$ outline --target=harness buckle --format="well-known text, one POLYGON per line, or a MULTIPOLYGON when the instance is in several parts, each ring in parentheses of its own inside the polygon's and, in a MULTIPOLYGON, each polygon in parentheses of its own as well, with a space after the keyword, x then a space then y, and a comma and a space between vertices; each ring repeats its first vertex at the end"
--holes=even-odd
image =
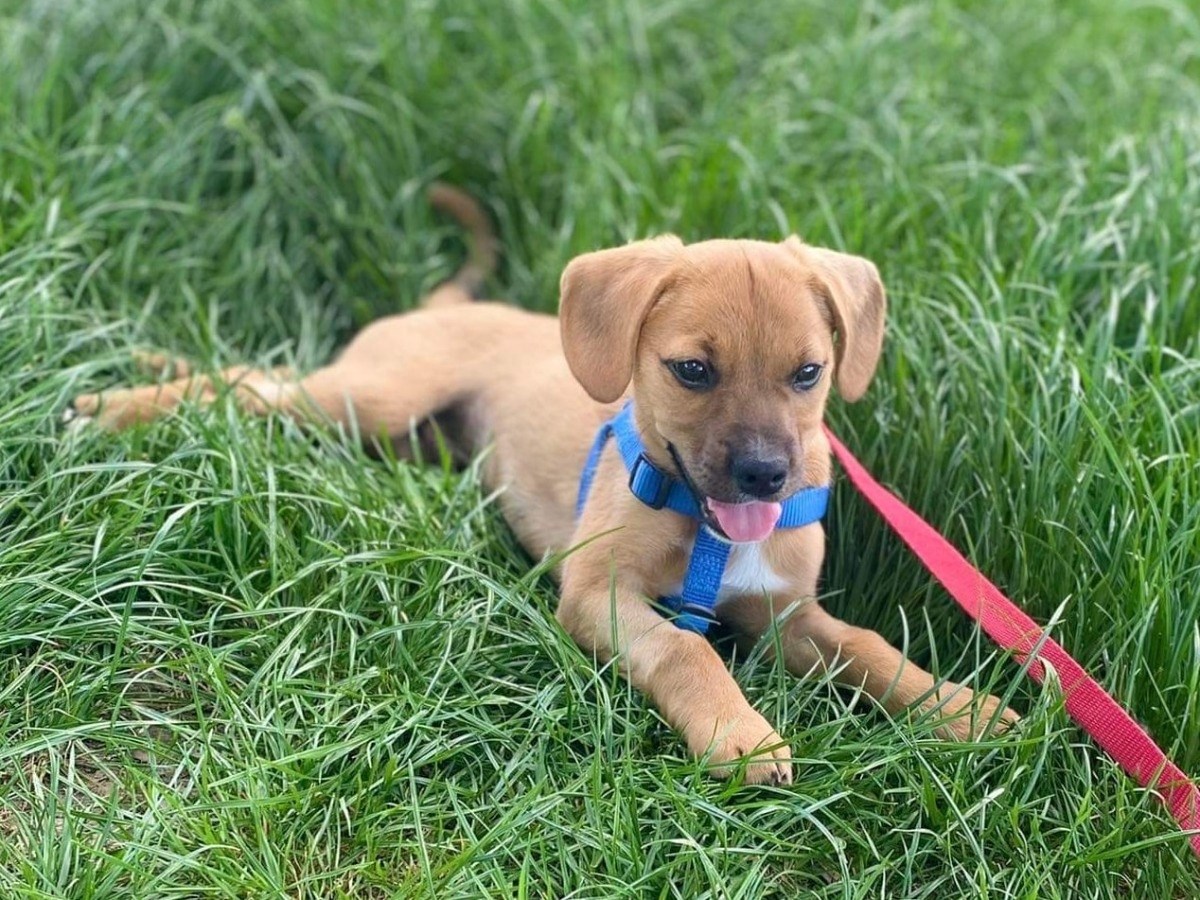
POLYGON ((638 455, 630 469, 629 488, 636 497, 652 509, 659 510, 665 506, 670 492, 671 482, 647 457, 644 452, 638 455))

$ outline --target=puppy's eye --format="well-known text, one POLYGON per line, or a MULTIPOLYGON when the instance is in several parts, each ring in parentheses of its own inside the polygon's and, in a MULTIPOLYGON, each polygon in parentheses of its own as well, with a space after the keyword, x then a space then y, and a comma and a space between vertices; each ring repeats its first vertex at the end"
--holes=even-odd
POLYGON ((715 372, 709 365, 699 359, 686 359, 666 362, 668 367, 677 379, 684 387, 694 390, 700 390, 710 387, 715 381, 715 372))
POLYGON ((793 377, 793 388, 799 391, 807 391, 812 389, 819 382, 823 369, 822 365, 814 363, 810 363, 803 366, 797 370, 793 377))

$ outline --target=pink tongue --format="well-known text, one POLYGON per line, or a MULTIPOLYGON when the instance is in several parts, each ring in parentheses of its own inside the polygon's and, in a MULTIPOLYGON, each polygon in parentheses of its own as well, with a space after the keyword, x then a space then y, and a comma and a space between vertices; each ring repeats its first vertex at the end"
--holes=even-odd
POLYGON ((721 529, 731 541, 741 543, 762 541, 771 534, 782 513, 782 504, 757 501, 738 504, 724 503, 709 498, 705 502, 721 529))

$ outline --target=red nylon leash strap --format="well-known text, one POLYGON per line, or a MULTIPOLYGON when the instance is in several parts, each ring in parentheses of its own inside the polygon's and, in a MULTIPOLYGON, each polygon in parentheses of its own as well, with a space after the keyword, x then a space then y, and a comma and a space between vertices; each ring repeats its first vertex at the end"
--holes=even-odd
MULTIPOLYGON (((1040 683, 1045 678, 1045 663, 1052 667, 1059 679, 1067 712, 1113 759, 1143 787, 1157 790, 1183 831, 1200 828, 1200 789, 1174 764, 1135 720, 1054 640, 965 559, 946 539, 891 493, 881 486, 826 426, 832 450, 851 482, 970 617, 978 622, 991 639, 1023 663, 1033 654, 1026 671, 1040 683)), ((1193 850, 1200 855, 1200 833, 1189 838, 1193 850)))

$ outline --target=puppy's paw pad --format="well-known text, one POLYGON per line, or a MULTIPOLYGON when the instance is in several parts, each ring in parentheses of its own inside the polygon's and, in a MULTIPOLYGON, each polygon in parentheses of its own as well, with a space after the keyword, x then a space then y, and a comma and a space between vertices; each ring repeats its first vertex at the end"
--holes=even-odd
POLYGON ((61 421, 66 427, 68 433, 76 433, 85 429, 94 421, 93 416, 82 413, 73 407, 69 407, 62 412, 61 421))

